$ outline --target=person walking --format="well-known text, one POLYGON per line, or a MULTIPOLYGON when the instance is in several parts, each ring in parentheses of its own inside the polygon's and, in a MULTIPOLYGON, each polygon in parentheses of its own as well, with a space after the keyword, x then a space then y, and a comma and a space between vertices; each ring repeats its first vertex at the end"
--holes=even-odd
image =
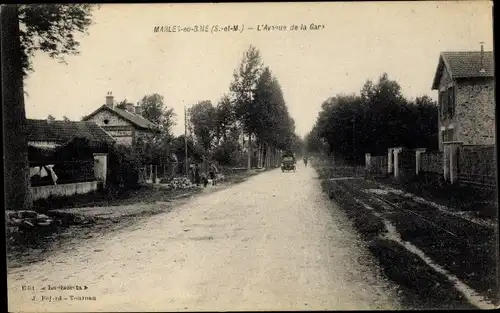
POLYGON ((212 185, 216 186, 216 176, 217 170, 214 164, 212 163, 210 163, 209 166, 209 178, 211 179, 212 183, 212 185))
POLYGON ((307 167, 308 159, 307 157, 304 157, 303 160, 305 167, 307 167))

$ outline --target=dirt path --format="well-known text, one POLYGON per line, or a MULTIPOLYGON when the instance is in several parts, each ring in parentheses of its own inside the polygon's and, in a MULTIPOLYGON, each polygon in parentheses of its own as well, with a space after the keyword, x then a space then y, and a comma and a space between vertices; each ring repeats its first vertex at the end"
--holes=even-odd
POLYGON ((263 173, 231 188, 199 196, 176 207, 170 212, 149 218, 129 228, 86 240, 71 250, 56 254, 40 263, 10 270, 8 274, 9 311, 117 311, 236 310, 375 309, 398 309, 399 305, 395 295, 395 287, 381 277, 373 259, 345 216, 323 196, 313 168, 299 168, 296 173, 282 173, 278 170, 263 173), (81 286, 83 290, 40 290, 47 285, 81 286), (22 285, 32 285, 36 291, 22 290, 22 285))

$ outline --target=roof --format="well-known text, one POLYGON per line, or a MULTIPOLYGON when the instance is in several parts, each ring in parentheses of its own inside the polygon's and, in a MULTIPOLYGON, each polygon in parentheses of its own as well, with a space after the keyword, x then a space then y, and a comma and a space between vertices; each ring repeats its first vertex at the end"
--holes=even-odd
POLYGON ((96 110, 83 118, 84 121, 90 118, 103 110, 106 110, 115 114, 128 121, 137 127, 142 129, 146 129, 155 131, 159 130, 159 127, 145 118, 139 115, 120 109, 116 107, 111 108, 111 106, 103 105, 96 110))
POLYGON ((484 51, 483 60, 481 65, 481 51, 469 51, 467 52, 441 52, 432 87, 433 90, 437 89, 439 85, 440 79, 444 69, 446 68, 452 79, 467 78, 490 77, 494 77, 494 59, 492 51, 484 51), (480 71, 482 67, 485 71, 480 71))
POLYGON ((93 122, 85 121, 54 121, 27 119, 28 141, 34 141, 65 142, 77 137, 86 138, 92 142, 113 142, 116 140, 102 128, 93 122))

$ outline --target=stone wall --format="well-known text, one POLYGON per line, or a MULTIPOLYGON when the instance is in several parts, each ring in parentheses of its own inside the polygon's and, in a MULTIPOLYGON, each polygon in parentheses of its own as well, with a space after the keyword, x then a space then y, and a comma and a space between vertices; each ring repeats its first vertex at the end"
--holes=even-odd
POLYGON ((494 82, 491 78, 490 80, 466 80, 458 83, 456 98, 456 112, 458 137, 457 140, 461 141, 465 144, 478 144, 482 145, 495 144, 495 110, 494 87, 494 82))
POLYGON ((132 145, 133 141, 133 130, 134 128, 132 124, 126 120, 110 112, 106 111, 101 111, 90 118, 89 121, 93 121, 107 131, 112 137, 116 139, 117 144, 128 145, 132 145), (105 120, 109 120, 106 125, 105 120))
POLYGON ((496 169, 495 146, 479 146, 475 145, 473 146, 461 146, 458 151, 458 179, 461 184, 468 185, 491 188, 496 188, 496 169))
POLYGON ((45 199, 51 196, 55 197, 68 196, 72 196, 72 195, 89 193, 98 189, 97 181, 92 181, 90 182, 86 182, 63 184, 55 185, 41 186, 31 187, 33 201, 40 199, 45 199))
POLYGON ((107 126, 129 126, 130 124, 128 121, 108 111, 103 110, 91 117, 89 120, 94 122, 98 125, 102 127, 107 126), (108 120, 108 124, 107 124, 103 121, 108 120))

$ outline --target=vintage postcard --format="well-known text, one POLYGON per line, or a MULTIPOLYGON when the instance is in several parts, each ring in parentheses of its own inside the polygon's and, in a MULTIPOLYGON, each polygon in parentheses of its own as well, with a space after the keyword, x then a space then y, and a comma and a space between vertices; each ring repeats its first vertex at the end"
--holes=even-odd
POLYGON ((498 307, 498 228, 493 7, 490 1, 411 1, 393 2, 201 3, 165 4, 30 4, 1 6, 2 96, 4 135, 4 179, 8 301, 9 312, 245 311, 320 310, 493 309, 498 307))

